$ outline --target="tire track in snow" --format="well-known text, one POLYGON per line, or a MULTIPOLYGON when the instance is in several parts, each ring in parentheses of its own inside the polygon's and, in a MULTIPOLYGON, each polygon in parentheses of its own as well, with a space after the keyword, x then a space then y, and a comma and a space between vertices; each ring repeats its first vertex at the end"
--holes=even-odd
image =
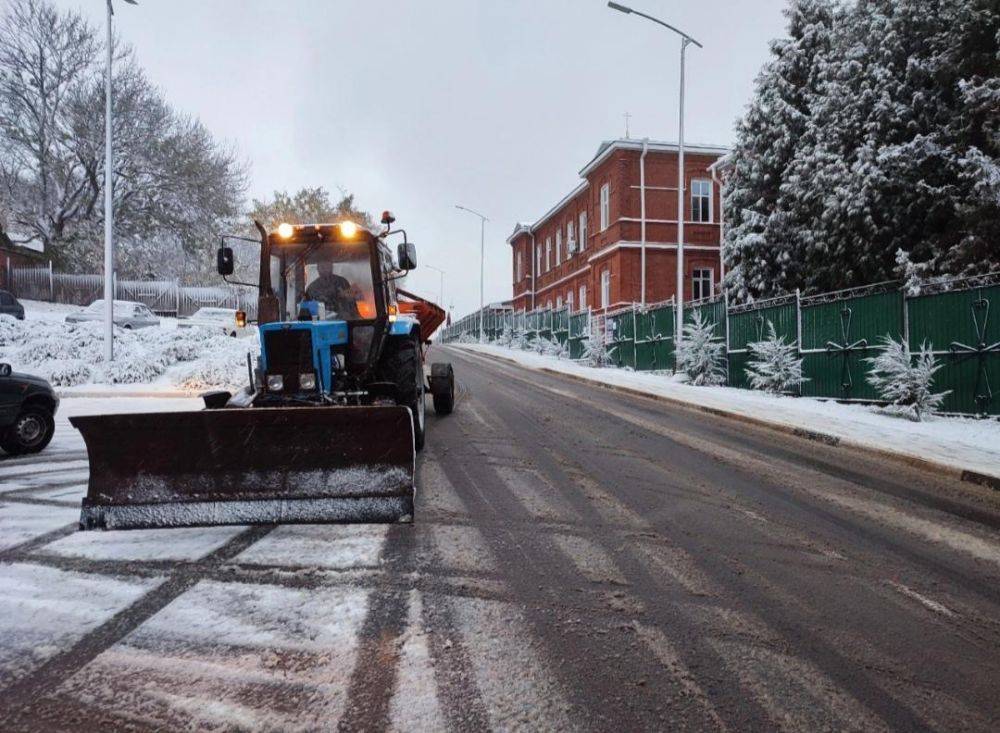
MULTIPOLYGON (((37 729, 39 723, 57 711, 59 703, 44 698, 100 654, 113 646, 170 603, 202 580, 202 574, 188 571, 182 566, 157 587, 89 633, 72 646, 53 657, 33 672, 0 692, 0 722, 12 728, 16 725, 37 729)), ((208 566, 219 565, 230 560, 274 529, 274 525, 262 525, 248 528, 206 557, 203 562, 208 566)))

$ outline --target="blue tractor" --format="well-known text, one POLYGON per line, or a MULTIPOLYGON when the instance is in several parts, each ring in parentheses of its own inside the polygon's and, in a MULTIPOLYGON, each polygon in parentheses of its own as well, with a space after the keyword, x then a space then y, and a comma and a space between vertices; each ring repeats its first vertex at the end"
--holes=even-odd
MULTIPOLYGON (((393 217, 383 214, 384 231, 375 233, 352 222, 300 225, 281 224, 271 233, 255 221, 260 237, 258 318, 261 353, 255 365, 248 356, 248 386, 239 392, 214 391, 204 394, 204 411, 70 418, 86 439, 91 477, 80 520, 83 528, 116 528, 290 522, 413 521, 415 455, 425 440, 425 395, 431 391, 436 414, 450 414, 456 398, 452 366, 437 362, 425 375, 424 358, 432 334, 445 318, 444 310, 397 287, 397 281, 416 266, 415 249, 403 230, 392 230, 393 217), (404 237, 393 256, 386 239, 398 233, 404 237)), ((218 252, 218 271, 228 279, 236 269, 233 250, 225 245, 218 252)))

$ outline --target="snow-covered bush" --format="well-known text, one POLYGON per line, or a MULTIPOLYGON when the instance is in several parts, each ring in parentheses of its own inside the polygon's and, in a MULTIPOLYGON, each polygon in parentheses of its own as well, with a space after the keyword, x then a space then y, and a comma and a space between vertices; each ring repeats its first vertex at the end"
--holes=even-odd
POLYGON ((611 362, 610 354, 602 332, 600 330, 596 322, 593 322, 587 336, 583 341, 583 346, 582 361, 587 364, 594 367, 605 367, 610 366, 611 362))
POLYGON ((865 360, 872 367, 866 381, 878 392, 880 397, 893 405, 910 408, 914 420, 919 422, 923 414, 938 407, 943 398, 951 391, 932 393, 934 374, 941 368, 933 354, 932 346, 925 342, 921 345, 920 353, 914 361, 907 344, 902 341, 897 341, 890 336, 882 338, 882 350, 879 355, 865 360))
POLYGON ((511 348, 514 338, 514 333, 512 327, 505 327, 501 333, 497 337, 494 341, 494 344, 506 348, 511 348))
POLYGON ((212 389, 226 389, 234 391, 247 385, 249 378, 247 363, 247 353, 251 353, 251 358, 255 360, 260 354, 259 341, 255 341, 230 339, 224 339, 225 344, 216 344, 212 352, 193 362, 180 367, 173 376, 174 383, 179 387, 186 390, 201 391, 212 389))
POLYGON ((539 335, 532 344, 533 349, 539 354, 547 356, 553 356, 559 358, 566 358, 568 355, 568 349, 567 345, 562 343, 554 336, 547 338, 539 335))
POLYGON ((748 366, 744 370, 753 388, 776 394, 780 394, 790 392, 806 381, 802 374, 803 359, 797 356, 797 343, 786 343, 784 336, 778 336, 772 322, 768 320, 768 339, 748 344, 748 350, 751 356, 748 366))
POLYGON ((726 380, 726 372, 724 364, 724 345, 720 339, 714 335, 715 324, 704 318, 699 310, 694 310, 691 322, 684 325, 682 342, 676 353, 677 369, 686 375, 691 384, 700 386, 724 384, 726 380))
POLYGON ((165 371, 165 367, 157 352, 151 349, 143 348, 132 339, 128 339, 117 342, 113 360, 109 362, 102 362, 100 366, 102 381, 111 384, 139 384, 152 382, 165 371))
POLYGON ((44 375, 54 387, 70 387, 88 383, 92 380, 94 370, 89 363, 79 359, 68 359, 55 362, 49 366, 44 375))

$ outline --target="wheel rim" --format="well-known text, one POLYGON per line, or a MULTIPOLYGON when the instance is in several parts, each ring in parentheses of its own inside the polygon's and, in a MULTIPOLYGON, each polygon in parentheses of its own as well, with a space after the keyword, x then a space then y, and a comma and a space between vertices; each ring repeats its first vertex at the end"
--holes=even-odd
POLYGON ((42 420, 38 416, 32 415, 28 415, 19 420, 14 428, 20 442, 29 447, 37 444, 43 437, 45 433, 45 426, 42 420))

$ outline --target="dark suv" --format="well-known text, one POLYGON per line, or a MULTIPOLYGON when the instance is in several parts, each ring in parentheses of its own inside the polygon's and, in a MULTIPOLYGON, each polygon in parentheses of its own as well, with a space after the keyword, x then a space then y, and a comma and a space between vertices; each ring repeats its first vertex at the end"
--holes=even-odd
POLYGON ((8 454, 19 455, 39 452, 47 446, 53 435, 55 427, 54 416, 60 402, 50 384, 45 380, 38 377, 12 372, 10 364, 0 364, 0 447, 8 454))
POLYGON ((10 315, 20 320, 24 320, 25 314, 23 305, 17 300, 13 294, 7 291, 0 290, 0 315, 10 315))

